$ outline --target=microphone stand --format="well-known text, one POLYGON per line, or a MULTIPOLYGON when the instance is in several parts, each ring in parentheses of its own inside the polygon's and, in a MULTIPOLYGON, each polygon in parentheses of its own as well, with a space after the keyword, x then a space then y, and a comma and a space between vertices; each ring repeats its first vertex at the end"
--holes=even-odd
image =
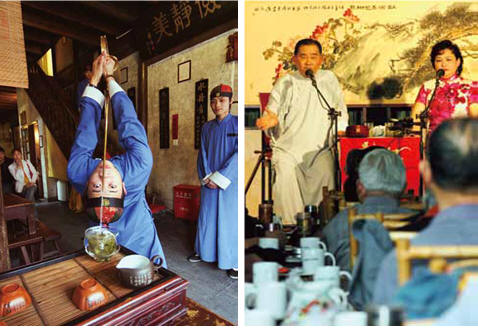
MULTIPOLYGON (((333 142, 334 162, 335 178, 336 190, 339 191, 341 190, 341 178, 338 159, 338 118, 342 114, 335 109, 331 107, 317 86, 317 83, 313 75, 313 73, 305 74, 311 79, 312 83, 318 94, 319 100, 323 100, 327 108, 328 115, 331 122, 331 126, 335 130, 333 142)), ((329 137, 327 136, 327 142, 329 137)))
MULTIPOLYGON (((437 76, 435 83, 435 86, 430 99, 425 109, 421 113, 417 115, 417 119, 418 117, 420 121, 420 159, 423 160, 424 158, 424 143, 425 145, 423 133, 427 128, 427 123, 429 116, 429 112, 432 101, 433 102, 435 95, 437 89, 439 85, 439 80, 440 76, 437 76)), ((422 175, 420 175, 420 192, 423 196, 423 187, 424 189, 422 175)), ((427 136, 424 137, 427 138, 427 136)))

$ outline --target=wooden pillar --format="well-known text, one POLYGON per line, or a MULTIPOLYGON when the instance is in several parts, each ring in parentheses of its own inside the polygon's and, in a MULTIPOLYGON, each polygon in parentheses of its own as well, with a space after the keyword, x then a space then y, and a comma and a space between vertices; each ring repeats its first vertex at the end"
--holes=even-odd
POLYGON ((2 186, 1 175, 0 176, 0 271, 2 272, 10 269, 10 260, 8 248, 8 239, 6 223, 4 215, 4 202, 2 186))
POLYGON ((143 61, 141 61, 138 66, 138 94, 137 92, 138 99, 137 104, 138 108, 137 110, 139 119, 143 125, 148 135, 148 92, 147 87, 148 89, 147 76, 147 64, 143 61))

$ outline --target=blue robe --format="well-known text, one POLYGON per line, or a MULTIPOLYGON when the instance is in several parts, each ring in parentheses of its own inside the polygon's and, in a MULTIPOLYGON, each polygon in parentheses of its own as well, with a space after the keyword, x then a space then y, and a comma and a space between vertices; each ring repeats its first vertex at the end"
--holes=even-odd
MULTIPOLYGON (((133 104, 124 91, 115 93, 111 99, 111 104, 118 127, 119 142, 127 152, 109 159, 120 173, 126 188, 127 193, 124 199, 124 209, 122 217, 118 221, 108 224, 111 230, 118 233, 117 240, 119 244, 137 253, 150 258, 158 254, 163 260, 163 266, 166 267, 166 262, 150 210, 145 198, 145 189, 153 164, 153 159, 144 128, 137 117, 133 104)), ((97 131, 99 127, 102 109, 100 103, 96 100, 87 96, 83 96, 79 104, 81 115, 74 142, 68 163, 67 173, 70 181, 78 192, 82 194, 86 188, 88 179, 102 159, 93 159, 93 153, 98 141, 97 131)))
POLYGON ((237 179, 238 121, 237 117, 229 114, 222 121, 212 120, 208 122, 203 126, 201 134, 201 148, 198 154, 198 174, 201 181, 208 175, 216 172, 231 181, 227 188, 211 189, 203 185, 201 189, 201 202, 195 246, 196 253, 206 262, 217 262, 220 269, 238 268, 238 251, 237 247, 238 237, 238 218, 237 205, 238 185, 237 179))

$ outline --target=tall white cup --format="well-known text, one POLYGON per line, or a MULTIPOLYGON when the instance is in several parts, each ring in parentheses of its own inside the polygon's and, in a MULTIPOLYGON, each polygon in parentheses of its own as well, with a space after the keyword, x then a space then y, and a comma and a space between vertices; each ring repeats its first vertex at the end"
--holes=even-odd
POLYGON ((301 248, 302 268, 302 273, 305 275, 313 275, 317 268, 325 265, 325 258, 328 257, 331 259, 333 265, 335 266, 335 260, 334 256, 330 253, 318 248, 311 248, 305 247, 307 248, 301 248))
POLYGON ((265 238, 259 238, 259 247, 264 248, 280 249, 279 248, 279 239, 277 238, 267 238, 263 237, 265 238))
POLYGON ((300 240, 300 247, 303 248, 307 248, 305 247, 312 248, 320 248, 326 251, 327 251, 327 248, 324 242, 320 241, 320 238, 316 237, 302 237, 300 240))
POLYGON ((245 300, 247 309, 252 307, 256 309, 266 311, 271 314, 274 319, 277 320, 283 319, 285 315, 287 303, 287 290, 284 282, 264 282, 253 287, 249 286, 245 291, 245 300))
POLYGON ((271 282, 278 281, 278 271, 279 267, 278 263, 274 262, 269 262, 265 261, 263 262, 257 262, 253 264, 253 283, 256 285, 267 282, 271 282))
POLYGON ((346 271, 341 271, 339 266, 318 266, 314 274, 314 280, 318 280, 331 281, 334 287, 340 287, 340 278, 344 275, 348 281, 347 285, 347 289, 349 289, 352 278, 351 274, 346 271))

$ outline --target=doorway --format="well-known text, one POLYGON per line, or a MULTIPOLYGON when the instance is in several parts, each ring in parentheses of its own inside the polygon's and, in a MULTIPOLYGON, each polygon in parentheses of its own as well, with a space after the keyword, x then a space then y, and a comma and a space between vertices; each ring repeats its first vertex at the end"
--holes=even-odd
POLYGON ((34 122, 26 127, 21 127, 21 145, 23 156, 24 158, 29 160, 35 167, 38 173, 38 182, 37 180, 38 190, 37 188, 39 198, 44 198, 42 170, 42 166, 40 150, 40 136, 38 126, 38 122, 34 122))

